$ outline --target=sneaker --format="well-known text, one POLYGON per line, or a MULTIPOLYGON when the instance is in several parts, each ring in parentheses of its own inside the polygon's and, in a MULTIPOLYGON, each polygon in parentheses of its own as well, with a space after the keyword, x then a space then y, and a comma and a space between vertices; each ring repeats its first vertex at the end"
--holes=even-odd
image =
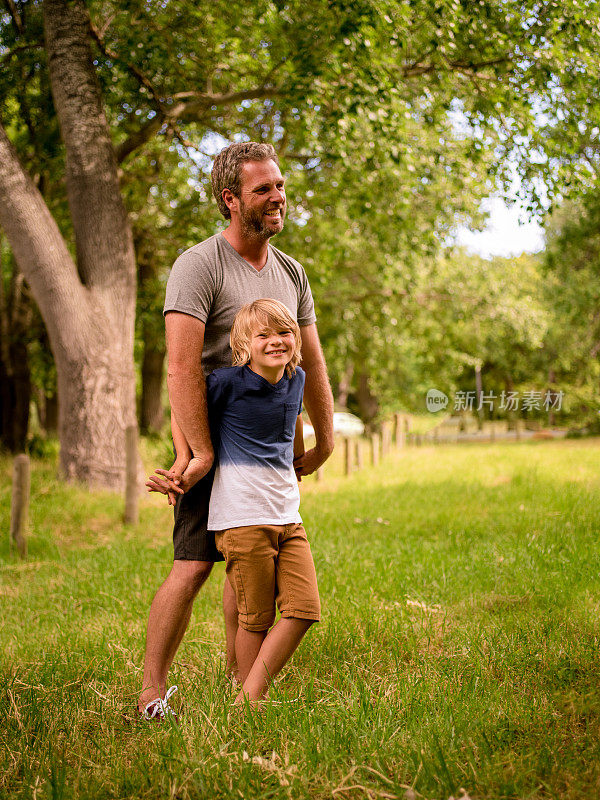
POLYGON ((168 716, 172 718, 176 724, 179 719, 178 715, 168 704, 169 698, 178 690, 178 686, 173 686, 168 689, 163 700, 159 697, 149 702, 143 711, 137 708, 138 713, 145 721, 162 722, 168 716))

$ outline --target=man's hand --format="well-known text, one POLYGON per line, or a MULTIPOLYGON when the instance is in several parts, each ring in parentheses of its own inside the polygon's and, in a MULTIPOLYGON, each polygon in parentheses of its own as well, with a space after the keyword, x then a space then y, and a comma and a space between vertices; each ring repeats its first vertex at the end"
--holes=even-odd
POLYGON ((332 450, 324 449, 315 447, 294 459, 294 467, 298 481, 303 476, 309 475, 316 471, 331 455, 332 450))
POLYGON ((183 494, 190 489, 209 472, 213 462, 213 456, 211 454, 202 456, 192 457, 189 461, 177 459, 170 470, 156 469, 155 474, 151 476, 146 484, 148 491, 156 491, 167 495, 169 505, 175 505, 178 494, 183 494))

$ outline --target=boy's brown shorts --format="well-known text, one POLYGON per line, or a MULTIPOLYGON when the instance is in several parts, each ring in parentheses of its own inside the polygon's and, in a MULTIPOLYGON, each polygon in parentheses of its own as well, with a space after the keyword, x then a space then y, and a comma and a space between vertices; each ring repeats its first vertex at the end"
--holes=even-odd
POLYGON ((320 621, 320 602, 314 563, 304 527, 300 524, 294 523, 284 525, 268 525, 244 526, 225 530, 215 533, 215 544, 225 558, 227 575, 236 595, 239 626, 250 631, 265 631, 272 625, 275 619, 275 604, 283 617, 320 621))

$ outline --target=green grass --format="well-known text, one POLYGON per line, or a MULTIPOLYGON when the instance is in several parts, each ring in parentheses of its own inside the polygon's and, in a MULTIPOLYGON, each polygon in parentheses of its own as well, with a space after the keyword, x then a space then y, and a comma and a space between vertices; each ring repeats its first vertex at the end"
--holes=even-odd
MULTIPOLYGON (((142 725, 131 714, 139 684, 148 606, 171 561, 170 510, 156 497, 144 499, 138 527, 121 525, 122 498, 107 492, 91 493, 56 482, 53 463, 33 463, 30 555, 24 564, 9 552, 6 534, 0 545, 0 597, 3 635, 0 717, 0 796, 14 798, 311 798, 405 798, 409 786, 417 799, 460 797, 462 787, 471 798, 592 798, 600 795, 600 688, 599 635, 600 579, 597 536, 600 525, 600 484, 597 440, 414 448, 388 457, 379 466, 342 478, 339 453, 322 483, 304 480, 302 510, 314 551, 324 613, 276 684, 263 714, 231 714, 231 698, 223 678, 224 637, 219 602, 224 571, 218 565, 200 594, 172 675, 180 690, 173 699, 183 712, 180 727, 142 725)), ((10 500, 10 460, 0 460, 0 524, 7 532, 10 500)))

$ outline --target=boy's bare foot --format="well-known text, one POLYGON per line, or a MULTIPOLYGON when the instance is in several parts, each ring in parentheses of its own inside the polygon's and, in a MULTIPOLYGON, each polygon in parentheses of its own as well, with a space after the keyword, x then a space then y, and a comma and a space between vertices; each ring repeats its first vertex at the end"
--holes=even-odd
POLYGON ((234 701, 233 705, 239 707, 248 707, 254 710, 260 711, 263 708, 268 696, 266 692, 263 697, 256 699, 251 699, 246 692, 245 694, 241 688, 234 701))

